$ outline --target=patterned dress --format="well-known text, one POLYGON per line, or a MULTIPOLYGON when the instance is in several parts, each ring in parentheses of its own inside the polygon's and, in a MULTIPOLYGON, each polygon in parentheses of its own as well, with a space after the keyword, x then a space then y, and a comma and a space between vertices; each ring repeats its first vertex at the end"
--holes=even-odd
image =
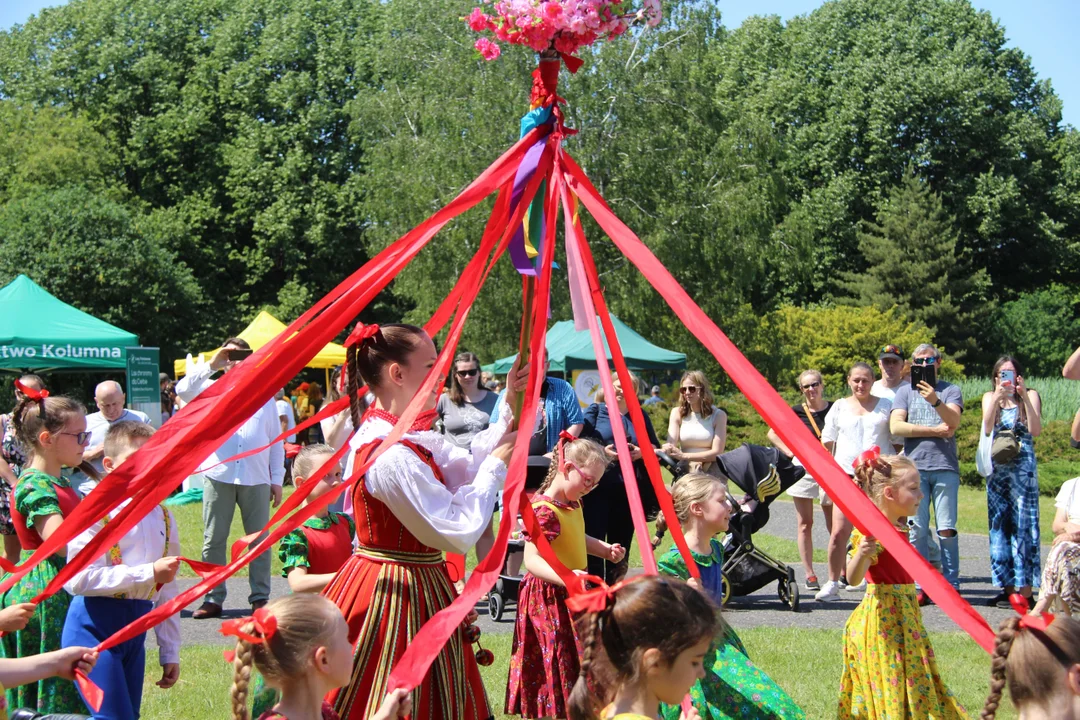
MULTIPOLYGON (((526 718, 566 717, 569 696, 579 675, 582 650, 566 601, 568 594, 565 587, 547 582, 527 573, 520 585, 507 691, 505 713, 526 718)), ((586 539, 582 509, 579 503, 566 504, 543 495, 535 495, 532 504, 538 523, 560 561, 570 570, 583 570, 587 567, 586 539)))
MULTIPOLYGON (((767 675, 751 662, 744 647, 735 631, 725 621, 704 660, 706 675, 692 686, 689 695, 702 720, 752 719, 761 720, 788 720, 805 718, 805 714, 791 698, 767 675)), ((691 553, 699 569, 703 588, 719 606, 722 601, 723 549, 719 542, 713 538, 711 555, 691 553)), ((677 548, 673 546, 658 561, 659 570, 663 574, 687 580, 690 576, 686 564, 677 548)), ((661 705, 661 712, 666 720, 678 720, 682 709, 678 706, 661 705)))
MULTIPOLYGON (((0 456, 7 462, 12 473, 17 479, 27 462, 26 454, 16 435, 14 424, 9 414, 0 415, 0 456)), ((10 497, 12 489, 5 478, 0 477, 0 535, 15 535, 16 533, 10 514, 10 497)))
MULTIPOLYGON (((945 685, 938 672, 935 655, 922 621, 913 579, 880 545, 866 574, 867 588, 863 599, 846 623, 843 643, 844 669, 841 681, 838 720, 892 720, 896 718, 910 718, 914 720, 945 720, 969 717, 945 685)), ((858 530, 854 530, 851 539, 852 547, 856 549, 864 538, 858 530)))
MULTIPOLYGON (((22 473, 15 489, 12 515, 23 549, 20 562, 25 562, 43 541, 33 528, 36 518, 54 514, 65 516, 75 508, 79 499, 66 479, 53 477, 31 467, 22 473)), ((0 640, 0 656, 7 658, 25 657, 60 649, 62 631, 72 596, 62 589, 37 605, 35 612, 24 629, 4 635, 0 640)), ((57 713, 89 714, 72 681, 52 677, 7 691, 8 707, 33 709, 42 714, 57 713)), ((64 557, 53 555, 28 572, 21 581, 0 597, 0 608, 30 601, 43 590, 65 564, 64 557)))
POLYGON ((1002 409, 999 422, 995 428, 995 434, 1005 429, 1014 429, 1021 451, 1010 463, 994 466, 994 471, 987 482, 987 493, 992 583, 999 587, 1021 587, 1038 585, 1040 580, 1039 488, 1037 466, 1032 437, 1023 423, 1018 421, 1019 407, 1002 409))

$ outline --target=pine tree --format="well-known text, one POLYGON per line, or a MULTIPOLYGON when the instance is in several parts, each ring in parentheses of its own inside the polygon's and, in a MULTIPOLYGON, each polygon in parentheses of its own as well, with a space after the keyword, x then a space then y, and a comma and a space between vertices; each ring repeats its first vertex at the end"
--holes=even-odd
POLYGON ((978 355, 977 336, 984 330, 990 309, 986 300, 988 281, 985 270, 974 271, 969 256, 960 246, 953 219, 945 211, 941 198, 913 172, 908 172, 900 185, 892 190, 878 208, 875 222, 865 222, 858 236, 859 248, 867 267, 862 273, 845 273, 841 285, 854 304, 875 306, 886 309, 896 306, 912 321, 922 322, 932 330, 934 342, 962 361, 978 355))

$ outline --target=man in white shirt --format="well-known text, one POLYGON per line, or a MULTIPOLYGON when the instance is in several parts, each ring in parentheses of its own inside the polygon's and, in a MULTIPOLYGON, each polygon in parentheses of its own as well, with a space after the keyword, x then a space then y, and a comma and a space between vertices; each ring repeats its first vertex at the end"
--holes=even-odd
MULTIPOLYGON (((275 401, 271 398, 206 460, 201 471, 205 478, 203 501, 204 539, 202 561, 222 565, 226 563, 229 532, 236 506, 240 507, 244 532, 250 534, 268 525, 271 499, 275 508, 280 505, 285 472, 283 443, 279 442, 254 455, 219 466, 220 461, 269 443, 282 432, 275 401)), ((208 363, 200 362, 176 384, 176 393, 188 404, 213 383, 211 376, 220 371, 228 372, 241 362, 231 351, 251 351, 248 343, 240 338, 229 338, 208 363)), ((250 603, 253 611, 265 605, 270 592, 271 555, 267 552, 254 559, 249 566, 250 603)), ((196 619, 221 617, 227 587, 223 584, 208 592, 206 600, 192 615, 196 619)))
MULTIPOLYGON (((292 405, 290 401, 285 399, 285 389, 280 389, 275 396, 275 402, 281 426, 281 432, 293 429, 296 425, 295 413, 292 405)), ((296 442, 296 435, 294 433, 287 436, 286 441, 291 442, 296 442)))
POLYGON ((883 347, 879 355, 878 364, 881 374, 881 378, 873 383, 871 390, 871 395, 891 401, 895 399, 896 389, 904 383, 904 360, 905 356, 902 348, 894 344, 888 344, 883 347))
MULTIPOLYGON (((108 380, 97 385, 95 391, 95 402, 100 411, 86 415, 86 430, 90 433, 89 444, 84 453, 84 461, 90 462, 100 475, 104 475, 103 454, 105 436, 110 426, 120 421, 132 421, 149 423, 149 418, 145 413, 125 408, 126 398, 124 391, 116 381, 108 380)), ((96 483, 87 483, 88 478, 80 473, 79 478, 82 482, 76 487, 83 497, 91 490, 96 483)))

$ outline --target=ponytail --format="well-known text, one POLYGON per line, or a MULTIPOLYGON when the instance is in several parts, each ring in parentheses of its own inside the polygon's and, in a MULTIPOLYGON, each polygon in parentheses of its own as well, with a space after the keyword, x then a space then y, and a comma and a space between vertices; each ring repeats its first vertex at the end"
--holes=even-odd
MULTIPOLYGON (((242 639, 238 639, 234 653, 233 664, 233 681, 230 692, 233 720, 250 720, 248 705, 251 671, 254 660, 254 648, 252 643, 242 639)), ((253 632, 253 626, 249 624, 245 629, 246 632, 253 632)))
POLYGON ((611 606, 602 611, 588 615, 581 621, 583 654, 579 674, 573 686, 567 705, 568 720, 591 720, 599 716, 599 704, 590 689, 590 675, 596 656, 600 651, 598 647, 601 633, 600 628, 602 620, 610 616, 611 606))
POLYGON ((996 638, 991 664, 991 676, 988 696, 980 716, 980 720, 994 720, 1006 683, 1006 667, 1009 654, 1019 628, 1020 617, 1009 618, 1002 622, 996 638))

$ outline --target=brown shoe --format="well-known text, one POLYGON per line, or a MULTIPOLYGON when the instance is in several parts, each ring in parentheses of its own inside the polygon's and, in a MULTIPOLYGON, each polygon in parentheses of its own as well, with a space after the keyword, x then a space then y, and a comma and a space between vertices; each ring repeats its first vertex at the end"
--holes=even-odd
POLYGON ((197 620, 204 619, 220 618, 222 614, 222 606, 212 602, 206 601, 198 609, 194 611, 192 617, 197 620))
POLYGON ((251 609, 253 614, 257 610, 262 608, 267 605, 267 600, 259 600, 261 601, 256 601, 251 604, 251 609))

